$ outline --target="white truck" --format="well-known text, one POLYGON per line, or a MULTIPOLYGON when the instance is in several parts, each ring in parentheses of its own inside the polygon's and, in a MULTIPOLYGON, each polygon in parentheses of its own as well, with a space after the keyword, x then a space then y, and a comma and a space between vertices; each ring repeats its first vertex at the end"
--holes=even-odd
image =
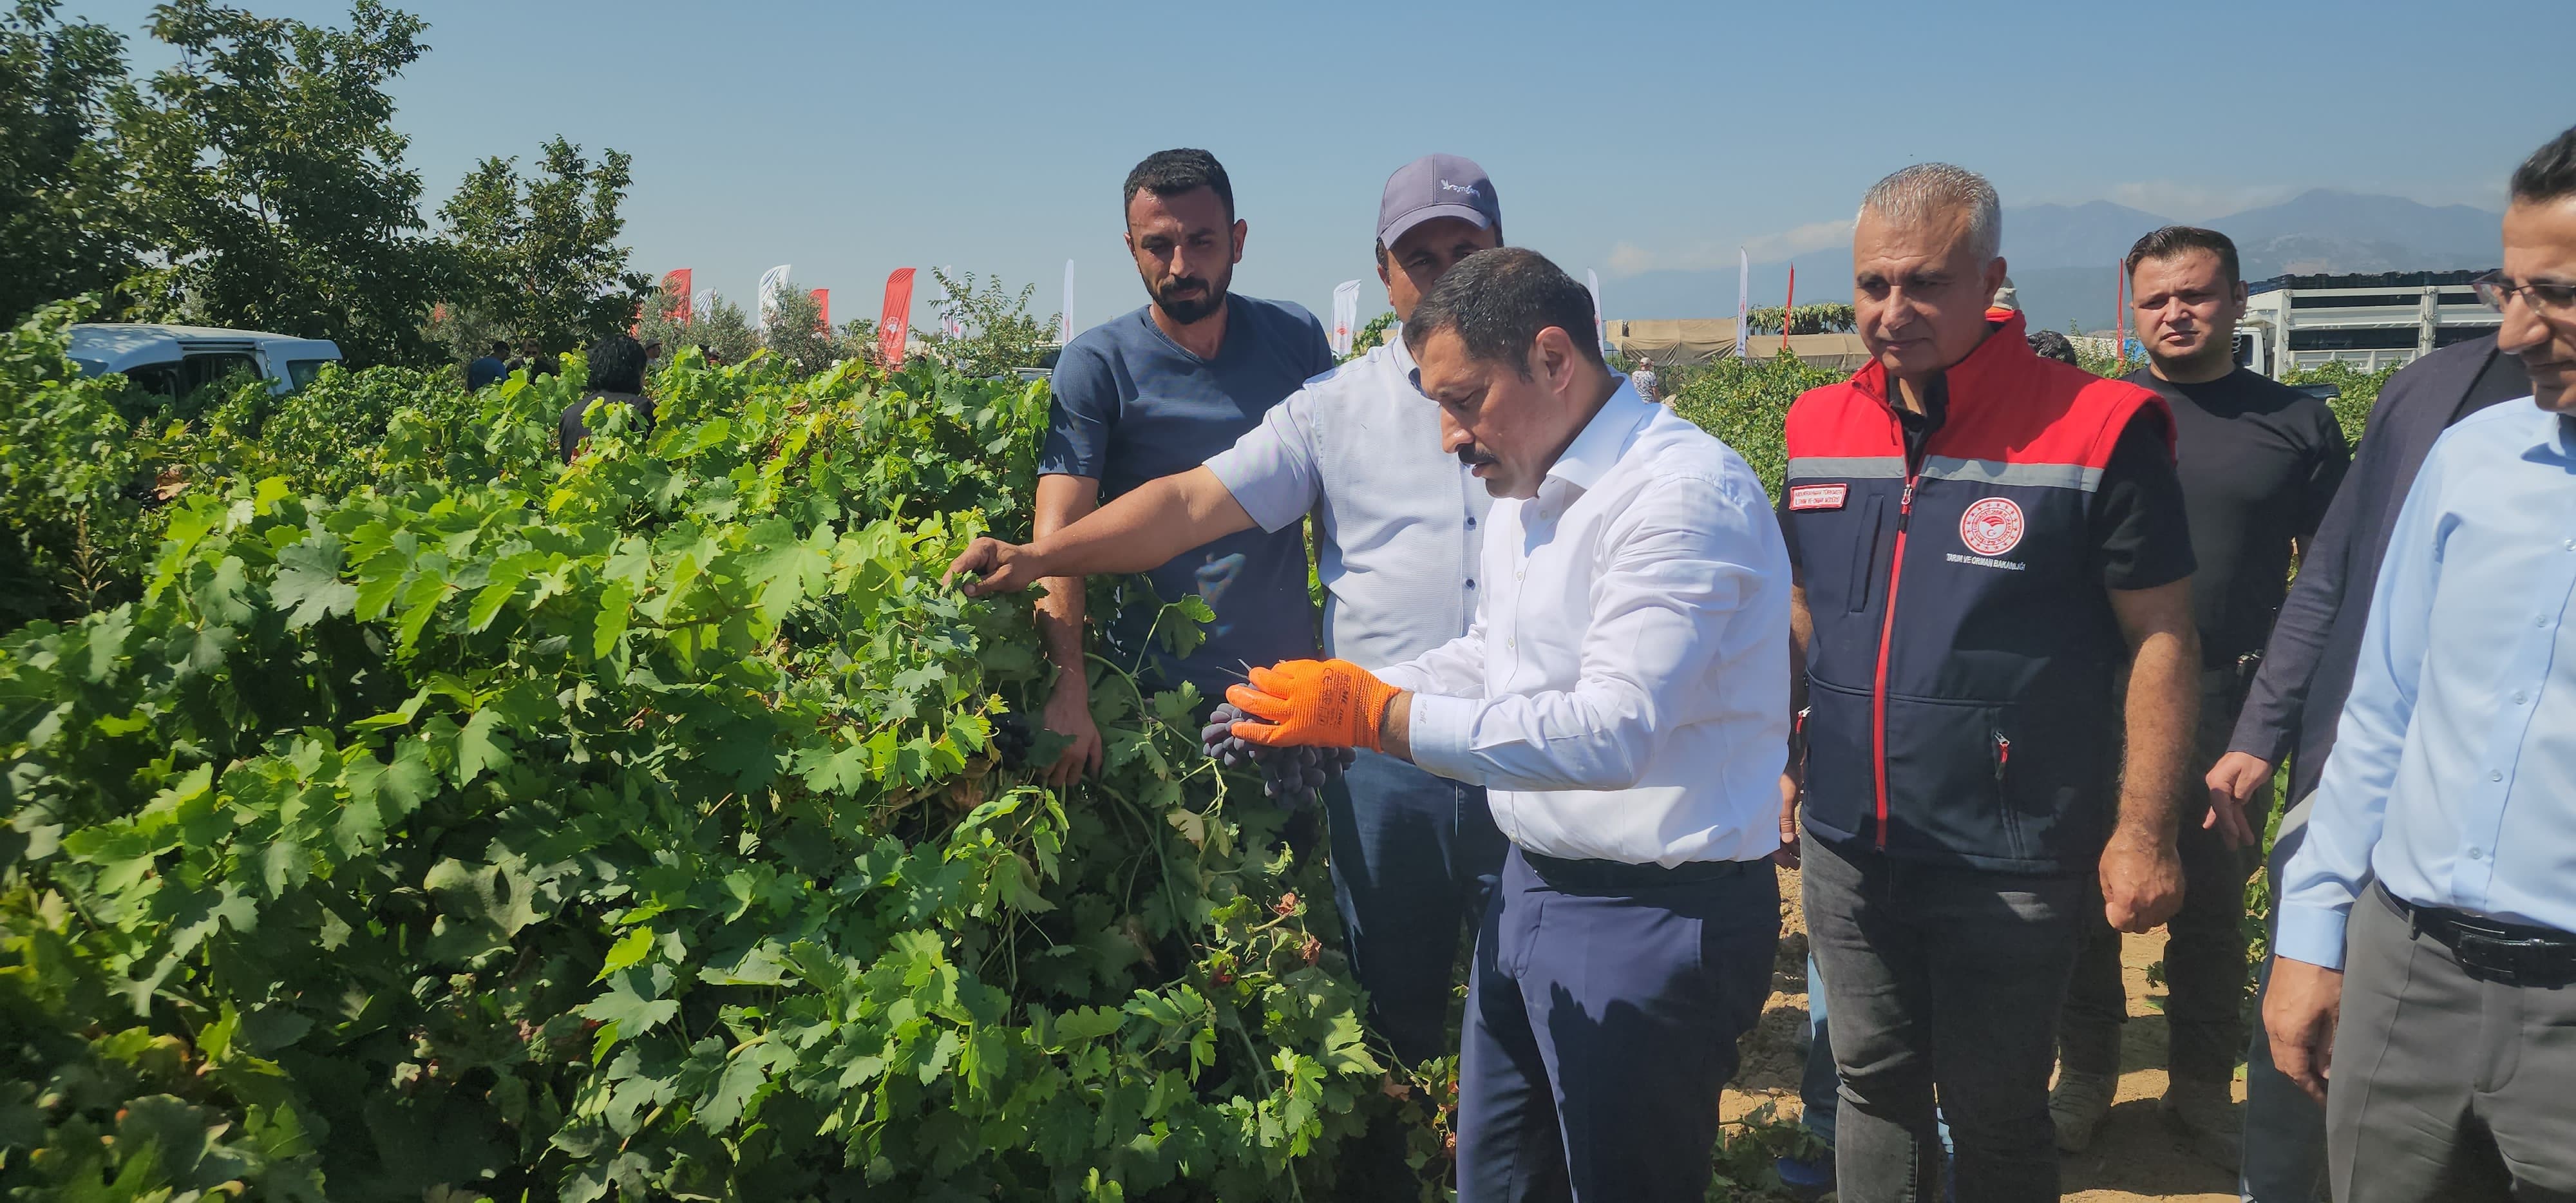
POLYGON ((174 400, 234 374, 248 374, 267 381, 272 392, 286 393, 312 382, 323 364, 340 361, 341 353, 333 342, 251 331, 167 324, 87 323, 70 327, 69 355, 90 376, 121 372, 146 391, 174 400))

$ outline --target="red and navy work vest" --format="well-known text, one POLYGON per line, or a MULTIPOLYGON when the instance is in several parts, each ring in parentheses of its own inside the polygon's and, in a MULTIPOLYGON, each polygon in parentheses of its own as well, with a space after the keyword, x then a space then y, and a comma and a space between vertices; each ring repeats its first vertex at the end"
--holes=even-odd
POLYGON ((1883 367, 1873 363, 1847 381, 1803 394, 1787 416, 1785 502, 1810 612, 1806 822, 1821 837, 1839 843, 1865 841, 1893 856, 2011 872, 2054 873, 2090 869, 2114 819, 2121 730, 2113 676, 2128 654, 2092 553, 2088 514, 2116 442, 2133 417, 2151 415, 2171 447, 2172 421, 2164 402, 2149 391, 2035 356, 2016 314, 1946 374, 1946 417, 1910 460, 1883 367))

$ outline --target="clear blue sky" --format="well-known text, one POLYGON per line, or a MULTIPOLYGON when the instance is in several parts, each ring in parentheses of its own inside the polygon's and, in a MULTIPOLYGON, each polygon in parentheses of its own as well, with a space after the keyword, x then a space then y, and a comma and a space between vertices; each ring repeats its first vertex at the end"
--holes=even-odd
MULTIPOLYGON (((2513 49, 2534 37, 2561 48, 2576 28, 2569 0, 2271 0, 2145 4, 1524 4, 880 4, 416 0, 432 49, 394 89, 431 212, 483 155, 531 156, 550 135, 635 156, 626 238, 642 271, 695 267, 698 284, 744 300, 765 267, 791 262, 799 286, 832 288, 836 318, 873 315, 888 270, 946 264, 1039 285, 1033 308, 1055 311, 1063 260, 1079 262, 1075 317, 1085 327, 1143 301, 1119 242, 1118 186, 1136 159, 1163 146, 1201 145, 1227 164, 1252 233, 1235 288, 1324 310, 1336 281, 1369 274, 1377 191, 1394 166, 1433 150, 1474 156, 1495 178, 1511 240, 1603 277, 1606 310, 1619 317, 1619 279, 1636 271, 1731 264, 1740 242, 1767 260, 1812 247, 1876 177, 1914 160, 1947 159, 1988 173, 2010 205, 2109 198, 2178 218, 2212 217, 2318 185, 2496 207, 2511 165, 2576 115, 2576 88, 2513 49)), ((65 10, 130 32, 138 69, 167 60, 145 36, 145 0, 71 0, 65 10)), ((346 6, 293 0, 230 0, 261 12, 339 24, 346 6)))

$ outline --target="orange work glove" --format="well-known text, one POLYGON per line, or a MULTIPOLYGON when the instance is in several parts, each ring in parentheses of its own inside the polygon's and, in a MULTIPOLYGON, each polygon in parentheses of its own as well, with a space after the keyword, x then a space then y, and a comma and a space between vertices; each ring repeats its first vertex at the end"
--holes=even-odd
POLYGON ((1337 660, 1289 660, 1270 668, 1252 668, 1248 685, 1230 685, 1226 697, 1234 706, 1267 722, 1237 722, 1232 729, 1234 736, 1271 747, 1298 746, 1357 747, 1380 751, 1380 723, 1387 704, 1399 691, 1353 663, 1337 660))

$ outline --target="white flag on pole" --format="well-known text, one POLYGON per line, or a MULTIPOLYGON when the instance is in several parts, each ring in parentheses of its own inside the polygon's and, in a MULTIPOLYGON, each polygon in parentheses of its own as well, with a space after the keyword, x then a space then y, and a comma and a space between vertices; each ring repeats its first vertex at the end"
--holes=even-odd
MULTIPOLYGON (((950 337, 962 337, 965 332, 963 316, 964 310, 959 298, 949 292, 947 285, 939 284, 938 293, 943 308, 939 317, 941 327, 950 337)), ((953 267, 942 266, 937 277, 942 280, 952 279, 956 276, 953 267)))
POLYGON ((780 298, 788 285, 790 265, 782 264, 765 271, 760 279, 757 290, 757 322, 764 329, 780 298))
POLYGON ((1734 351, 1735 356, 1740 359, 1745 358, 1747 345, 1747 325, 1749 317, 1749 255, 1739 246, 1739 286, 1734 351))
POLYGON ((1355 279, 1336 285, 1332 297, 1332 324, 1329 331, 1330 346, 1336 356, 1348 355, 1352 349, 1358 323, 1357 315, 1362 282, 1355 279))
POLYGON ((716 296, 714 288, 710 287, 698 291, 694 297, 693 306, 696 318, 701 320, 711 317, 713 304, 716 296))
POLYGON ((1600 286, 1598 280, 1597 271, 1587 268, 1586 277, 1587 287, 1590 294, 1595 315, 1597 344, 1606 344, 1606 316, 1602 306, 1600 286))
POLYGON ((1075 275, 1075 261, 1069 258, 1065 265, 1063 285, 1063 302, 1060 316, 1059 345, 1068 345, 1073 335, 1073 306, 1075 275))

